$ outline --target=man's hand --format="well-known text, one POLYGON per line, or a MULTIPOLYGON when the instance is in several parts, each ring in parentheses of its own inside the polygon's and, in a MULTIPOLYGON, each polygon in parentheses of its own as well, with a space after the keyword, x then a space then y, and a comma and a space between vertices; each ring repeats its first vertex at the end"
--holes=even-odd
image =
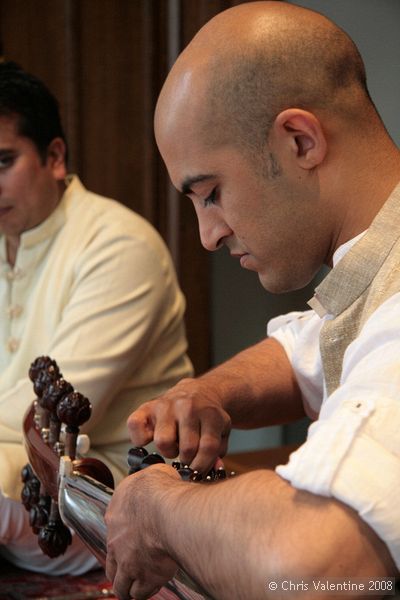
POLYGON ((222 406, 222 402, 212 387, 200 379, 184 379, 161 396, 140 406, 128 419, 128 427, 130 431, 132 443, 136 446, 143 446, 153 440, 161 453, 169 458, 174 458, 179 454, 181 462, 203 472, 209 470, 214 464, 216 459, 225 455, 231 426, 231 419, 222 406))
POLYGON ((160 542, 160 529, 157 516, 160 512, 157 508, 157 500, 164 489, 168 489, 177 480, 181 481, 175 469, 163 464, 150 467, 123 480, 114 493, 105 516, 107 528, 107 552, 106 575, 112 583, 115 594, 122 600, 133 598, 140 600, 151 596, 173 577, 178 567, 165 551, 160 542))

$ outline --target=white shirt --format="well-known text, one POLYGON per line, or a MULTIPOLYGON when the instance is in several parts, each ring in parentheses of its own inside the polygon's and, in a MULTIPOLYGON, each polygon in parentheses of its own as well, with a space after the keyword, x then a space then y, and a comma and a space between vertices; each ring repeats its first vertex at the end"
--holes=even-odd
MULTIPOLYGON (((268 326, 268 334, 278 340, 285 349, 297 378, 307 412, 319 417, 309 428, 306 442, 290 456, 288 464, 277 466, 276 472, 297 488, 321 495, 335 497, 357 511, 387 545, 397 566, 400 567, 400 300, 400 294, 395 294, 381 305, 366 322, 359 335, 348 347, 344 355, 340 386, 327 398, 319 349, 319 335, 324 321, 331 318, 329 314, 320 318, 314 310, 296 312, 271 320, 268 326)), ((359 238, 358 236, 338 249, 334 257, 334 266, 359 238)))

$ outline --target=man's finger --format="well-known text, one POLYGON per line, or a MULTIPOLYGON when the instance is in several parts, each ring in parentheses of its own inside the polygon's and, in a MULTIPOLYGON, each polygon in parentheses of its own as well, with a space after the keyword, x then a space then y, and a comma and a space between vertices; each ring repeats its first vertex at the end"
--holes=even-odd
POLYGON ((168 458, 175 458, 179 452, 179 443, 176 423, 173 421, 162 420, 157 422, 154 432, 154 442, 160 453, 168 458))
POLYGON ((133 583, 132 578, 120 573, 120 568, 117 573, 113 582, 113 591, 117 596, 121 600, 130 600, 131 596, 130 591, 132 587, 133 583))
POLYGON ((138 446, 144 446, 153 440, 154 430, 154 424, 151 415, 146 408, 145 404, 130 415, 127 422, 127 425, 133 445, 138 446))

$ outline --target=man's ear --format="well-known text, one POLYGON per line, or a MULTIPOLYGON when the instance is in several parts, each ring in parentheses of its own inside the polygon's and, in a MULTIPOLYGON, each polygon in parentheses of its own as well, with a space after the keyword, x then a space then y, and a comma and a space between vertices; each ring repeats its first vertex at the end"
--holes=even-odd
POLYGON ((280 144, 290 144, 287 146, 300 167, 304 169, 311 169, 319 165, 324 160, 327 150, 327 143, 326 138, 319 120, 313 113, 300 109, 294 108, 290 108, 279 113, 274 122, 273 127, 275 140, 280 144))
POLYGON ((52 140, 49 145, 47 149, 47 157, 46 162, 47 166, 51 169, 53 175, 56 180, 62 180, 66 178, 67 172, 65 160, 66 160, 66 146, 64 140, 58 137, 52 140))

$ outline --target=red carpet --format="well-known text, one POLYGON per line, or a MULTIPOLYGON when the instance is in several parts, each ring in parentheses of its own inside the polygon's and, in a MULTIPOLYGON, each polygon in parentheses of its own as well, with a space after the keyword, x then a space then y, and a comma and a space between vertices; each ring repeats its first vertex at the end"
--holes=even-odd
POLYGON ((111 590, 111 585, 107 580, 102 570, 94 571, 86 575, 78 577, 67 576, 51 577, 18 569, 2 560, 0 567, 0 600, 22 600, 26 599, 45 600, 87 600, 101 598, 116 599, 111 590))
MULTIPOLYGON (((103 570, 93 571, 83 576, 61 576, 55 577, 31 572, 19 569, 0 559, 0 600, 94 600, 105 598, 112 600, 118 600, 112 592, 111 585, 106 578, 103 570)), ((204 598, 177 581, 175 590, 165 587, 151 599, 156 600, 179 600, 177 599, 200 600, 204 598)))

